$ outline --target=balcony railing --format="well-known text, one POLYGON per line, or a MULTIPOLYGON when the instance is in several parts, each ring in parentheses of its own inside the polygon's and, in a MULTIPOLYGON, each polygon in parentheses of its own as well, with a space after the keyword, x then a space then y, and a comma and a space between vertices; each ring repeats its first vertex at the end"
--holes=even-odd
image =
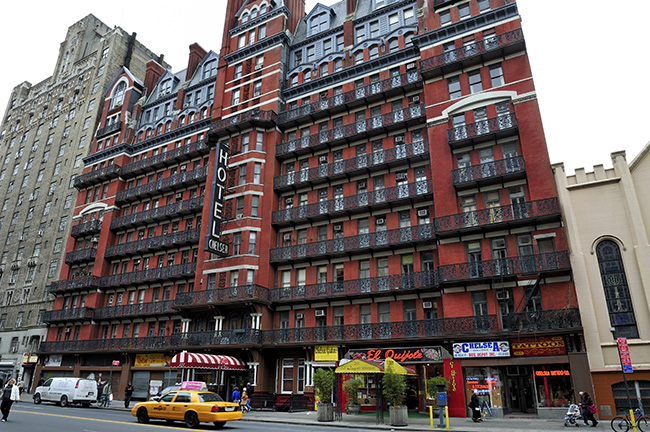
POLYGON ((426 115, 424 105, 420 104, 416 104, 393 112, 362 120, 357 121, 353 123, 331 129, 321 131, 315 134, 309 135, 287 142, 276 145, 276 156, 289 156, 293 154, 301 154, 323 148, 352 139, 361 135, 369 136, 389 130, 395 127, 400 127, 406 122, 411 122, 412 120, 421 119, 426 115))
POLYGON ((447 216, 440 216, 435 218, 436 233, 477 230, 487 226, 505 224, 511 225, 515 223, 529 223, 531 219, 535 219, 552 216, 560 217, 561 211, 559 203, 557 198, 546 199, 476 210, 447 216))
POLYGON ((320 113, 324 114, 329 110, 338 107, 342 108, 349 104, 375 95, 383 97, 386 93, 392 90, 401 88, 409 84, 413 84, 421 82, 421 78, 418 71, 410 71, 410 72, 364 86, 356 88, 353 90, 308 104, 304 104, 298 107, 280 113, 278 117, 278 123, 283 124, 306 117, 313 117, 320 113))
POLYGON ((433 70, 480 56, 490 52, 497 51, 510 46, 518 44, 524 41, 523 33, 521 28, 495 36, 489 37, 481 41, 452 50, 446 52, 420 61, 420 69, 423 75, 433 70))
POLYGON ((96 258, 97 249, 93 247, 94 248, 89 248, 73 251, 67 253, 65 259, 65 263, 69 265, 75 263, 92 261, 96 258))
POLYGON ((122 121, 117 121, 97 130, 96 137, 98 139, 102 138, 107 135, 121 130, 122 126, 122 121))
POLYGON ((95 309, 94 314, 94 319, 108 319, 138 315, 138 316, 147 315, 163 314, 167 313, 176 312, 173 308, 173 301, 169 300, 157 302, 143 303, 125 305, 119 305, 95 309))
POLYGON ((204 166, 188 172, 184 172, 131 188, 118 192, 115 199, 116 203, 119 203, 140 198, 143 196, 151 196, 171 190, 181 185, 191 182, 203 182, 207 177, 208 166, 204 166))
POLYGON ((352 236, 348 236, 339 238, 271 249, 270 254, 270 262, 294 261, 321 255, 342 255, 354 251, 381 248, 387 248, 394 245, 428 241, 434 238, 433 224, 423 224, 415 226, 384 231, 380 231, 352 236))
POLYGON ((101 231, 102 224, 102 220, 96 219, 90 221, 76 224, 71 227, 71 237, 78 237, 87 235, 97 233, 101 231))
POLYGON ((129 273, 105 276, 101 277, 100 286, 105 287, 112 287, 129 285, 139 283, 145 283, 154 281, 171 280, 194 277, 196 269, 196 262, 180 264, 170 266, 153 268, 129 273))
POLYGON ((448 129, 447 133, 449 146, 458 147, 462 144, 482 140, 496 138, 507 135, 517 130, 518 125, 516 117, 514 113, 509 113, 497 117, 479 121, 474 123, 463 125, 448 129))
POLYGON ((456 337, 464 335, 489 334, 496 334, 499 329, 497 316, 493 315, 477 316, 414 321, 377 323, 283 329, 265 330, 262 335, 262 344, 298 344, 328 342, 370 341, 382 339, 405 339, 429 337, 456 337))
POLYGON ((81 189, 99 182, 113 178, 117 178, 120 172, 121 168, 120 166, 113 164, 108 165, 81 175, 75 178, 74 183, 74 188, 81 189))
POLYGON ((146 171, 152 171, 178 161, 189 159, 194 156, 207 153, 209 151, 209 147, 205 140, 188 143, 180 147, 168 150, 165 152, 133 162, 123 166, 120 171, 121 177, 133 176, 146 171))
POLYGON ((64 280, 60 280, 51 284, 50 287, 50 293, 56 294, 78 290, 84 289, 95 288, 99 287, 100 282, 100 278, 96 276, 85 276, 76 278, 64 280))
POLYGON ((173 245, 179 246, 185 244, 198 242, 200 238, 200 229, 196 228, 192 229, 163 235, 134 241, 106 247, 105 257, 110 257, 124 255, 136 255, 146 251, 158 250, 173 245))
POLYGON ((250 127, 251 124, 270 125, 277 121, 277 116, 276 112, 254 109, 212 123, 211 129, 211 133, 220 136, 224 136, 236 131, 240 131, 250 127))
POLYGON ((72 320, 85 319, 93 319, 93 309, 91 308, 81 307, 83 308, 75 308, 58 310, 46 311, 43 315, 43 322, 52 322, 72 320))
POLYGON ((218 303, 221 304, 225 302, 229 303, 242 302, 249 302, 255 300, 267 303, 271 301, 272 291, 264 287, 257 285, 247 285, 243 286, 235 286, 182 293, 176 295, 174 303, 176 307, 181 307, 194 306, 218 303))
POLYGON ((510 314, 503 317, 503 324, 504 330, 512 332, 529 332, 552 331, 570 329, 578 329, 582 327, 579 310, 575 309, 544 310, 510 314))
POLYGON ((559 251, 549 253, 521 256, 491 260, 461 263, 450 265, 442 265, 438 267, 438 279, 441 284, 452 282, 456 282, 486 279, 498 279, 519 276, 533 275, 541 273, 558 272, 562 272, 570 270, 570 266, 569 255, 567 251, 559 251))
POLYGON ((425 197, 432 195, 432 188, 429 180, 426 180, 383 189, 357 193, 358 194, 315 203, 288 208, 273 212, 272 217, 272 223, 277 224, 281 224, 306 219, 324 219, 330 216, 342 213, 350 213, 367 211, 369 207, 373 207, 384 205, 393 204, 402 200, 409 200, 418 196, 425 197))
POLYGON ((412 158, 427 158, 429 154, 428 140, 424 140, 392 148, 358 156, 354 158, 337 161, 328 164, 324 164, 309 169, 287 174, 274 178, 274 190, 281 191, 290 189, 293 187, 306 183, 320 183, 340 177, 351 175, 357 172, 368 171, 369 169, 387 166, 394 162, 399 162, 408 160, 412 158))
POLYGON ((488 184, 496 180, 513 179, 522 176, 525 171, 524 157, 518 156, 505 159, 483 163, 467 167, 456 169, 452 171, 452 179, 454 186, 472 186, 476 184, 488 184))
POLYGON ((192 213, 203 208, 204 196, 197 197, 164 206, 142 211, 112 219, 110 225, 111 230, 148 223, 155 220, 160 220, 172 218, 182 214, 192 213))
POLYGON ((288 302, 343 297, 361 296, 370 294, 393 293, 403 291, 430 289, 437 285, 435 271, 425 272, 393 275, 335 282, 328 282, 306 285, 277 288, 273 290, 272 298, 274 302, 288 302))

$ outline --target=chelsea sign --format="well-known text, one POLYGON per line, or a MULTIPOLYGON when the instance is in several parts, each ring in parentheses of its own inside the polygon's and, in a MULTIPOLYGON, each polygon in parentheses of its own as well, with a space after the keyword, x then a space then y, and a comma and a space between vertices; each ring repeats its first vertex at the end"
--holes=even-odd
POLYGON ((221 224, 223 217, 224 195, 226 185, 228 158, 228 149, 226 145, 220 143, 216 145, 216 164, 213 179, 213 186, 211 200, 211 209, 209 223, 209 230, 205 244, 205 250, 222 257, 228 256, 228 244, 221 241, 221 224))

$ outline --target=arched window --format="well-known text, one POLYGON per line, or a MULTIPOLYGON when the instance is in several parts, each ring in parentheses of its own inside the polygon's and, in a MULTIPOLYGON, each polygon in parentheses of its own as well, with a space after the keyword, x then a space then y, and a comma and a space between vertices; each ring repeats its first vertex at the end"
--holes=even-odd
POLYGON ((170 131, 172 126, 172 122, 171 121, 167 121, 169 122, 166 122, 165 127, 165 132, 169 132, 170 131))
POLYGON ((375 46, 370 47, 369 52, 369 59, 374 59, 378 57, 379 55, 379 48, 376 44, 375 46))
POLYGON ((121 81, 116 87, 113 93, 111 105, 111 109, 112 108, 122 105, 124 100, 127 85, 125 81, 121 81))
POLYGON ((389 52, 393 52, 397 50, 399 47, 399 43, 398 38, 393 38, 389 40, 389 52))
POLYGON ((251 20, 256 18, 258 15, 258 9, 256 8, 254 8, 251 12, 250 16, 251 20))
POLYGON ((267 12, 267 6, 266 4, 262 4, 260 7, 260 15, 261 15, 267 12))
POLYGON ((249 16, 248 12, 246 12, 242 14, 240 22, 243 24, 247 22, 248 22, 249 16))
POLYGON ((179 126, 183 126, 185 122, 185 116, 180 116, 179 121, 179 126))
POLYGON ((608 308, 611 326, 615 329, 614 337, 638 338, 638 330, 636 325, 634 313, 623 262, 621 258, 620 249, 618 245, 614 241, 608 240, 604 240, 597 245, 596 252, 602 281, 608 308))

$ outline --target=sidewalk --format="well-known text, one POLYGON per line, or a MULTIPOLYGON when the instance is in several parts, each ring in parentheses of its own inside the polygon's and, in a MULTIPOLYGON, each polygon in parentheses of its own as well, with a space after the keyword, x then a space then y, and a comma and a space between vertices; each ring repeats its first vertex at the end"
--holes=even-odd
MULTIPOLYGON (((313 411, 288 413, 284 412, 262 411, 253 411, 245 414, 242 421, 252 421, 272 423, 306 425, 314 425, 337 428, 361 428, 369 430, 381 430, 430 431, 430 419, 422 417, 409 418, 407 427, 400 427, 390 426, 388 417, 384 418, 385 424, 381 425, 376 424, 376 417, 372 415, 353 415, 343 414, 341 422, 317 422, 317 413, 313 411)), ((461 432, 496 432, 513 431, 544 432, 565 430, 563 417, 552 420, 536 419, 488 419, 483 422, 475 423, 469 418, 450 418, 450 430, 461 432)), ((129 412, 137 402, 132 400, 129 410, 124 407, 124 402, 120 400, 113 400, 109 408, 98 408, 94 403, 91 409, 108 409, 129 412)), ((22 393, 20 402, 27 403, 33 403, 32 394, 22 393)), ((598 424, 595 430, 606 427, 608 422, 598 424)), ((439 418, 434 418, 434 430, 439 422, 439 418)))

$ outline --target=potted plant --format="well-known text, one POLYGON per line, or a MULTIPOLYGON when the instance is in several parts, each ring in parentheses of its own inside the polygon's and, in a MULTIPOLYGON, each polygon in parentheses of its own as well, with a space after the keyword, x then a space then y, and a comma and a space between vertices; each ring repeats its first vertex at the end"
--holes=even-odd
POLYGON ((390 418, 390 424, 393 426, 407 426, 408 413, 407 408, 404 404, 406 389, 405 375, 400 375, 394 372, 391 365, 388 365, 382 379, 383 394, 389 406, 390 418))
POLYGON ((351 378, 343 384, 343 391, 345 392, 347 399, 347 409, 350 414, 356 414, 360 413, 360 407, 358 395, 362 383, 360 379, 351 378))
POLYGON ((430 378, 426 381, 426 386, 429 397, 434 397, 438 391, 439 392, 448 391, 449 387, 449 381, 443 376, 438 376, 430 378))
POLYGON ((332 393, 334 382, 334 372, 328 369, 318 368, 314 374, 313 378, 314 386, 316 390, 316 393, 320 400, 318 407, 317 421, 334 421, 332 399, 332 393))

